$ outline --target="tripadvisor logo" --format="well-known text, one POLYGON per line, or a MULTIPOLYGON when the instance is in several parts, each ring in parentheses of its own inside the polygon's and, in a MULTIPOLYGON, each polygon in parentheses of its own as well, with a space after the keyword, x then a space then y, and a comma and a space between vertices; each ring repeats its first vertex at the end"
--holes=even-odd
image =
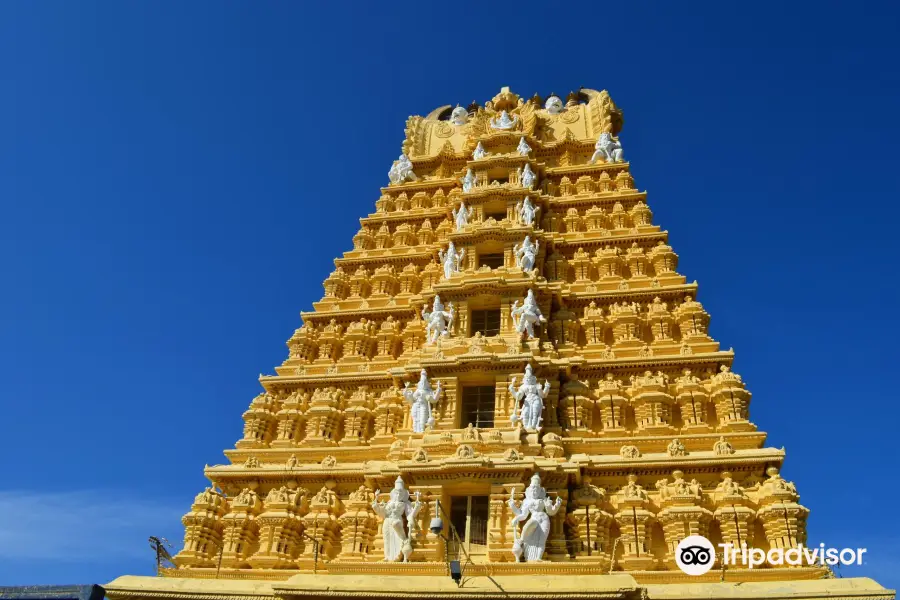
MULTIPOLYGON (((863 548, 826 548, 823 543, 817 547, 811 548, 801 545, 789 548, 772 548, 767 552, 760 548, 749 548, 744 544, 737 548, 734 544, 719 544, 721 551, 720 555, 724 566, 734 566, 752 569, 766 564, 777 566, 786 564, 791 566, 810 565, 861 565, 863 555, 867 550, 863 548)), ((688 575, 696 576, 706 574, 712 567, 716 558, 715 546, 706 538, 698 535, 692 535, 681 540, 676 549, 675 560, 679 568, 688 575)))
POLYGON ((675 556, 676 565, 686 574, 695 576, 705 574, 712 568, 715 558, 715 550, 713 545, 707 538, 697 535, 692 535, 681 540, 676 549, 675 556))

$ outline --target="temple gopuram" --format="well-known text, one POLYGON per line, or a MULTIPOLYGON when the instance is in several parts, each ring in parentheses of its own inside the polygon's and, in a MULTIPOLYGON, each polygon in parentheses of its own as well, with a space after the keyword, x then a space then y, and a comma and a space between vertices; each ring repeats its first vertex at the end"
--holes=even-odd
POLYGON ((697 286, 678 270, 679 259, 629 170, 621 111, 607 92, 584 89, 566 96, 522 98, 506 88, 483 105, 445 106, 407 120, 401 156, 393 164, 373 208, 324 283, 324 292, 289 340, 287 359, 270 375, 260 376, 261 390, 243 414, 243 436, 226 454, 227 464, 205 467, 210 486, 197 495, 184 518, 184 546, 155 577, 123 576, 104 587, 110 600, 193 599, 391 598, 650 599, 679 598, 893 598, 895 593, 866 578, 841 578, 822 564, 745 566, 728 564, 717 553, 707 574, 691 576, 676 565, 678 544, 688 536, 703 536, 715 545, 786 550, 807 543, 807 515, 796 486, 780 475, 785 450, 766 446, 766 435, 750 420, 751 385, 732 369, 734 354, 709 335, 709 318, 697 286))

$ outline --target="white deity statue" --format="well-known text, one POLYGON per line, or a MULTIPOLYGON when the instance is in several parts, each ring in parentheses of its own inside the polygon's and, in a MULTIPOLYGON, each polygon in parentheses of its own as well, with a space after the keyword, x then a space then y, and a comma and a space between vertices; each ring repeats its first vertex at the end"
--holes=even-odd
POLYGON ((538 384, 530 363, 526 367, 522 385, 515 389, 516 377, 512 378, 508 389, 510 394, 515 400, 515 406, 511 421, 514 426, 519 421, 527 431, 540 431, 543 419, 542 415, 544 407, 543 400, 550 391, 550 383, 546 379, 543 388, 538 384))
POLYGON ((521 156, 527 156, 533 150, 527 143, 524 136, 520 138, 519 143, 517 147, 517 153, 521 156))
POLYGON ((524 169, 519 171, 518 173, 520 184, 525 188, 532 189, 536 180, 536 175, 531 168, 529 163, 526 163, 524 169))
POLYGON ((466 109, 462 107, 458 106, 451 111, 450 121, 451 123, 458 126, 467 124, 468 119, 468 113, 466 109))
POLYGON ((405 154, 401 154, 397 161, 393 165, 389 171, 389 178, 391 183, 396 185, 402 183, 407 180, 416 181, 417 177, 413 171, 413 166, 410 160, 405 154))
POLYGON ((466 208, 465 204, 461 201, 459 210, 453 209, 452 213, 456 226, 456 231, 461 231, 467 226, 472 215, 472 211, 466 208))
POLYGON ((412 552, 412 537, 416 530, 416 518, 423 505, 419 500, 419 492, 416 492, 415 502, 410 502, 409 493, 405 488, 402 478, 398 477, 395 482, 394 488, 390 493, 390 499, 386 502, 379 502, 377 498, 380 494, 380 490, 376 490, 375 497, 371 505, 377 515, 383 518, 382 534, 384 545, 384 561, 398 561, 402 554, 402 561, 407 563, 412 552), (404 517, 409 531, 408 536, 404 527, 404 517))
POLYGON ((448 336, 455 317, 455 310, 452 303, 449 304, 449 310, 445 310, 439 296, 436 295, 433 302, 432 312, 426 312, 427 307, 423 307, 422 312, 422 317, 426 324, 426 337, 429 343, 435 343, 440 336, 448 336))
POLYGON ((488 156, 488 154, 484 148, 482 142, 479 141, 477 144, 475 149, 473 153, 473 160, 480 160, 488 156))
POLYGON ((534 297, 533 290, 529 290, 522 306, 518 306, 518 299, 513 304, 511 314, 515 327, 519 334, 527 332, 528 339, 534 339, 534 325, 542 323, 546 323, 546 319, 541 312, 534 297))
POLYGON ((442 391, 442 385, 440 381, 434 391, 428 380, 426 371, 423 369, 420 374, 420 379, 414 390, 410 386, 410 382, 406 383, 404 389, 400 391, 404 397, 411 405, 410 414, 414 433, 423 433, 427 427, 433 428, 435 421, 432 412, 432 406, 439 402, 442 391))
POLYGON ((525 197, 524 200, 516 205, 516 213, 520 222, 524 225, 530 226, 536 223, 540 211, 540 207, 535 207, 529 197, 525 197))
POLYGON ((599 158, 603 158, 608 163, 615 163, 623 161, 623 150, 621 144, 617 141, 613 140, 611 134, 607 133, 602 133, 595 145, 595 151, 589 163, 595 163, 599 158))
POLYGON ((503 110, 499 118, 495 117, 490 120, 490 124, 493 129, 504 130, 508 130, 514 128, 518 122, 518 116, 513 116, 511 119, 509 113, 505 110, 503 110))
POLYGON ((550 529, 550 517, 555 515, 561 507, 562 499, 558 496, 554 502, 547 497, 546 490, 542 487, 539 475, 535 473, 531 479, 531 483, 525 492, 525 497, 520 506, 516 506, 514 499, 510 499, 508 503, 515 516, 511 522, 513 528, 514 538, 512 551, 518 563, 523 559, 527 562, 541 561, 550 529), (520 536, 518 532, 518 524, 524 522, 520 536))
POLYGON ((545 103, 545 109, 551 114, 556 114, 561 113, 564 107, 562 100, 557 96, 551 95, 545 103))
POLYGON ((477 177, 473 173, 471 169, 467 169, 465 177, 460 180, 463 185, 463 192, 470 192, 474 187, 477 181, 477 177))
POLYGON ((531 242, 530 236, 526 236, 521 245, 514 246, 514 254, 517 266, 527 273, 532 271, 535 267, 535 263, 539 248, 539 241, 531 242))
POLYGON ((450 240, 446 254, 443 250, 439 250, 439 259, 443 267, 445 279, 450 279, 453 274, 460 272, 463 259, 465 255, 465 247, 457 253, 454 243, 450 240))

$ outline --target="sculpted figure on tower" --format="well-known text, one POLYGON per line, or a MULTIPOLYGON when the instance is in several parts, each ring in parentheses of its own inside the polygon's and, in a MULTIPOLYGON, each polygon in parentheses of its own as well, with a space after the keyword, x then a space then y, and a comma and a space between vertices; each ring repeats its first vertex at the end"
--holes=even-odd
POLYGON ((460 272, 460 268, 465 254, 465 247, 457 253, 454 243, 450 240, 446 253, 442 250, 439 251, 439 259, 442 264, 444 272, 444 278, 449 279, 455 273, 460 272))
POLYGON ((611 134, 607 133, 602 133, 595 145, 595 151, 589 163, 595 163, 598 159, 603 158, 605 162, 612 163, 623 162, 623 150, 621 144, 617 141, 613 140, 611 134))
POLYGON ((526 236, 521 245, 514 246, 514 254, 516 258, 516 264, 526 273, 530 272, 534 269, 535 263, 539 248, 539 241, 531 242, 530 236, 526 236))
POLYGON ((452 124, 460 126, 466 124, 468 120, 468 113, 466 109, 462 107, 458 106, 451 111, 450 121, 452 124))
POLYGON ((440 336, 448 336, 455 317, 455 310, 452 303, 449 304, 449 310, 444 310, 444 306, 440 299, 440 297, 436 295, 433 302, 432 312, 426 312, 427 307, 423 307, 422 312, 422 317, 426 324, 426 335, 429 343, 435 343, 440 336))
POLYGON ((491 119, 490 124, 492 128, 500 130, 508 130, 514 128, 518 122, 518 117, 514 115, 511 119, 507 111, 503 109, 499 118, 495 117, 491 119))
POLYGON ((488 154, 483 146, 482 142, 479 141, 477 144, 475 149, 473 153, 473 160, 480 160, 488 156, 488 154))
POLYGON ((416 181, 417 177, 413 171, 413 166, 406 154, 401 154, 397 161, 393 165, 389 171, 389 177, 391 184, 396 185, 408 180, 411 181, 416 181))
POLYGON ((549 113, 553 115, 560 113, 564 108, 562 100, 556 95, 551 95, 545 103, 545 109, 549 113))
POLYGON ((532 149, 528 144, 524 136, 520 138, 519 143, 517 147, 517 153, 521 156, 527 156, 531 153, 532 149))
POLYGON ((526 366, 522 384, 516 389, 516 376, 511 379, 508 390, 515 400, 515 408, 511 420, 513 424, 520 422, 527 431, 540 431, 543 419, 542 415, 544 406, 543 402, 550 390, 550 383, 546 379, 543 388, 539 385, 530 364, 526 366))
POLYGON ((471 169, 467 169, 466 175, 460 180, 463 185, 463 192, 470 192, 474 187, 477 181, 477 177, 473 173, 471 169))
POLYGON ((516 212, 521 223, 527 226, 533 225, 537 219, 541 208, 537 207, 536 208, 528 196, 524 200, 516 205, 516 212))
POLYGON ((531 168, 529 163, 526 163, 525 167, 519 174, 519 180, 521 184, 524 188, 532 189, 536 180, 536 175, 531 168))
POLYGON ((534 326, 537 324, 546 323, 546 319, 541 312, 534 297, 533 290, 529 290, 522 306, 518 306, 518 300, 514 301, 511 311, 511 316, 518 333, 527 333, 529 339, 535 339, 534 326))
POLYGON ((410 534, 414 533, 416 529, 416 524, 415 520, 422 507, 417 491, 415 503, 409 500, 409 493, 405 488, 402 478, 398 477, 387 502, 378 502, 377 498, 380 494, 380 490, 376 490, 375 497, 371 505, 377 515, 384 519, 382 529, 384 545, 384 561, 398 561, 402 554, 402 561, 407 563, 412 552, 411 535, 407 535, 404 525, 404 519, 410 534))
POLYGON ((472 215, 471 209, 467 209, 464 202, 461 202, 459 209, 453 209, 452 214, 456 227, 456 231, 461 231, 467 226, 472 215))
POLYGON ((427 427, 432 429, 435 422, 431 408, 439 402, 442 391, 442 385, 439 381, 436 390, 432 388, 427 376, 427 372, 423 369, 420 373, 420 379, 415 388, 411 388, 410 383, 406 382, 405 387, 401 392, 406 400, 411 404, 410 414, 414 433, 423 433, 427 427))
POLYGON ((556 514, 561 507, 562 499, 558 496, 554 502, 549 499, 538 474, 534 474, 531 479, 531 483, 525 492, 525 497, 520 506, 516 506, 515 500, 511 498, 508 503, 515 516, 511 522, 514 534, 514 541, 512 551, 518 563, 524 559, 527 562, 541 561, 550 531, 550 517, 556 514), (518 532, 518 524, 524 522, 520 536, 518 532))

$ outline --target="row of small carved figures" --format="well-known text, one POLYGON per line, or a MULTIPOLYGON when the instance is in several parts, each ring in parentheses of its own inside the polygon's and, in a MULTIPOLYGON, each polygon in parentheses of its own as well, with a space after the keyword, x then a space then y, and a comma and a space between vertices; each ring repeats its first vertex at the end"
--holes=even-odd
MULTIPOLYGON (((629 475, 624 485, 596 486, 588 482, 575 489, 569 497, 555 490, 547 490, 561 499, 569 513, 587 505, 614 512, 624 506, 631 507, 636 500, 645 508, 663 512, 668 500, 676 499, 691 500, 697 507, 738 506, 760 509, 766 506, 767 500, 772 499, 795 504, 795 516, 804 518, 807 510, 798 504, 799 496, 795 484, 782 478, 777 467, 769 467, 766 480, 752 474, 740 482, 734 480, 731 472, 725 470, 720 474, 721 482, 715 485, 709 483, 706 488, 696 479, 686 480, 684 471, 674 470, 671 476, 655 481, 655 492, 640 486, 637 475, 629 475)), ((343 497, 326 485, 315 495, 305 488, 283 485, 270 488, 263 497, 251 488, 244 488, 230 499, 220 490, 207 488, 195 497, 191 511, 210 511, 215 518, 222 518, 229 510, 233 512, 243 511, 258 514, 264 512, 267 504, 287 505, 299 508, 298 517, 317 504, 336 514, 344 512, 350 504, 350 510, 367 509, 375 499, 375 491, 363 485, 343 497)), ((501 504, 521 493, 509 492, 504 494, 493 494, 492 500, 501 504)))
MULTIPOLYGON (((566 175, 556 183, 550 180, 545 180, 540 187, 540 195, 552 198, 567 198, 617 192, 624 193, 634 192, 634 180, 627 171, 621 171, 613 182, 606 171, 596 179, 586 175, 578 178, 574 184, 566 175)), ((462 188, 451 189, 448 195, 443 188, 439 188, 430 196, 424 191, 420 191, 409 197, 404 191, 394 195, 384 193, 376 202, 376 213, 382 214, 387 213, 428 210, 432 208, 445 208, 451 205, 456 206, 460 201, 462 188)), ((479 191, 493 187, 504 189, 508 186, 478 186, 472 191, 479 191)), ((612 212, 621 212, 615 207, 612 212)), ((527 193, 531 188, 524 186, 527 193)), ((524 187, 517 184, 514 188, 524 187)), ((591 209, 596 212, 597 206, 591 209)))
POLYGON ((547 232, 570 233, 598 231, 612 234, 625 231, 633 234, 638 227, 652 226, 652 212, 642 201, 638 201, 627 213, 622 204, 617 202, 610 214, 595 205, 582 213, 578 208, 570 207, 563 212, 555 210, 544 210, 539 207, 533 207, 532 215, 521 216, 522 202, 504 214, 493 214, 467 207, 462 203, 446 215, 435 229, 429 217, 417 225, 418 221, 397 223, 392 225, 384 220, 376 229, 364 223, 353 238, 355 250, 365 250, 431 244, 435 239, 444 240, 452 231, 463 231, 466 227, 491 224, 532 225, 547 232), (460 211, 464 211, 464 219, 459 218, 460 211))
MULTIPOLYGON (((564 306, 551 313, 550 323, 558 322, 569 329, 590 330, 593 336, 609 327, 615 335, 625 335, 632 339, 643 333, 652 335, 661 334, 673 339, 681 328, 682 335, 705 336, 710 318, 701 305, 687 295, 683 301, 672 308, 658 297, 644 307, 636 302, 614 302, 605 309, 592 301, 585 307, 581 318, 572 310, 564 306), (621 325, 629 325, 626 330, 621 325)), ((381 336, 406 337, 414 332, 418 334, 424 333, 426 324, 418 310, 412 319, 395 319, 392 314, 380 322, 363 317, 350 323, 346 327, 333 318, 325 325, 307 322, 297 329, 287 343, 293 358, 307 357, 322 342, 341 345, 346 339, 369 338, 374 341, 381 336)), ((473 336, 454 334, 452 322, 444 338, 468 338, 473 336)), ((513 333, 512 323, 507 323, 506 332, 513 333)), ((423 309, 428 314, 426 305, 423 309)))

